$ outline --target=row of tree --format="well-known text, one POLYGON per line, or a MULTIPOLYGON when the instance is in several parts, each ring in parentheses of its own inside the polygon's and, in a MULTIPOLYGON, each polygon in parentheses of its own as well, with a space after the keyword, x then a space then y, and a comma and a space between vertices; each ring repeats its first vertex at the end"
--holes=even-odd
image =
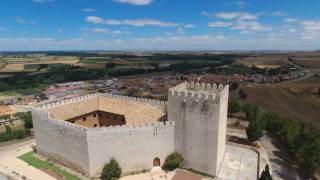
POLYGON ((31 135, 31 130, 33 127, 31 112, 19 112, 14 115, 13 119, 21 119, 23 122, 23 127, 17 129, 13 129, 9 126, 4 126, 6 127, 6 131, 5 132, 0 134, 0 142, 3 142, 16 139, 21 139, 31 135))
POLYGON ((320 135, 319 133, 303 123, 294 120, 280 115, 276 113, 265 112, 261 112, 256 105, 248 104, 244 104, 242 107, 237 101, 231 101, 229 104, 229 113, 234 113, 240 111, 240 110, 245 113, 249 122, 249 125, 246 131, 248 140, 252 142, 259 140, 264 134, 264 131, 267 131, 275 135, 282 143, 285 147, 288 152, 295 158, 300 168, 303 169, 302 174, 307 177, 312 177, 316 171, 316 170, 320 168, 320 135))
POLYGON ((72 66, 68 67, 58 67, 49 69, 49 72, 41 74, 33 75, 28 75, 25 73, 17 73, 12 77, 4 79, 0 82, 0 91, 6 91, 14 89, 23 89, 32 88, 36 89, 40 87, 44 84, 45 85, 64 82, 77 81, 96 79, 105 77, 107 75, 113 77, 123 76, 130 75, 135 75, 148 73, 161 72, 171 71, 184 73, 192 69, 210 67, 221 66, 230 63, 229 61, 217 61, 212 62, 208 61, 198 61, 192 62, 182 61, 184 62, 176 63, 164 68, 159 68, 159 63, 155 63, 155 68, 146 69, 142 68, 115 68, 115 63, 107 63, 104 69, 80 69, 82 68, 72 66))

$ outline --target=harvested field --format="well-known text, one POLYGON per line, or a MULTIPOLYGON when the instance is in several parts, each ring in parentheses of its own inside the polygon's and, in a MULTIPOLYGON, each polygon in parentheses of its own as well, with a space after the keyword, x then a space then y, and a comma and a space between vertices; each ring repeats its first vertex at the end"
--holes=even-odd
POLYGON ((24 64, 6 64, 4 68, 0 69, 0 72, 23 72, 24 70, 24 64))
POLYGON ((263 57, 258 56, 256 57, 252 57, 240 58, 240 59, 235 61, 235 64, 240 64, 248 66, 267 66, 271 67, 276 68, 284 64, 284 58, 277 56, 279 57, 275 57, 261 56, 263 57))
POLYGON ((303 67, 311 69, 320 69, 320 57, 316 58, 296 58, 292 61, 295 63, 303 67))
POLYGON ((272 112, 276 112, 288 117, 301 120, 312 125, 320 130, 320 97, 319 95, 299 93, 293 93, 291 87, 286 86, 286 87, 277 86, 269 85, 260 85, 258 86, 246 86, 242 88, 248 93, 248 98, 244 101, 251 103, 258 104, 260 108, 264 111, 272 112))

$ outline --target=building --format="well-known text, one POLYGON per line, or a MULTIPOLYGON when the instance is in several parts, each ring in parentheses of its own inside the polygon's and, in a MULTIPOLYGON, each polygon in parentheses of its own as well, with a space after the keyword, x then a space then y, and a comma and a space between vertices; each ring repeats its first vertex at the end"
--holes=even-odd
POLYGON ((167 155, 175 151, 180 152, 185 159, 184 167, 215 176, 217 176, 225 150, 226 127, 228 96, 228 86, 193 83, 183 83, 169 90, 168 102, 106 94, 94 94, 35 107, 33 111, 33 117, 37 152, 42 155, 85 174, 90 177, 99 177, 104 164, 112 158, 117 159, 124 173, 136 172, 150 169, 154 166, 160 166, 164 161, 167 155))
POLYGON ((76 94, 81 92, 83 87, 80 85, 56 85, 55 86, 51 86, 47 87, 44 91, 41 92, 50 100, 53 100, 59 98, 72 94, 76 94))

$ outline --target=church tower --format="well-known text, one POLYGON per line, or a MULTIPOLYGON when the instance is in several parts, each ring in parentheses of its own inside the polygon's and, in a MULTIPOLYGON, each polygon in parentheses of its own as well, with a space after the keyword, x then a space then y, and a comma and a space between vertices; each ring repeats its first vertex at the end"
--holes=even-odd
POLYGON ((183 168, 191 169, 214 176, 217 176, 219 170, 225 153, 226 132, 228 101, 229 89, 228 85, 224 86, 223 85, 192 83, 185 82, 175 87, 169 89, 168 100, 168 121, 175 121, 175 126, 174 149, 183 155, 184 159, 183 168))

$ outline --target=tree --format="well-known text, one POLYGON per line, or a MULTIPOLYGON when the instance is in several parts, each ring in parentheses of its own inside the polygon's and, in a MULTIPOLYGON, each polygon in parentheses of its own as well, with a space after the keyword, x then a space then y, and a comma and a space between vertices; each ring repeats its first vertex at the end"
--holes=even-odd
POLYGON ((15 115, 18 119, 19 118, 24 121, 24 127, 27 129, 32 129, 33 127, 32 117, 31 112, 18 112, 20 113, 16 113, 15 115))
POLYGON ((11 87, 10 86, 8 83, 4 82, 1 81, 0 84, 0 91, 3 91, 10 90, 11 87))
POLYGON ((238 93, 240 98, 242 99, 246 99, 247 98, 247 94, 244 90, 240 89, 238 93))
POLYGON ((44 93, 40 93, 39 97, 41 100, 45 100, 48 99, 46 95, 44 93))
POLYGON ((260 180, 272 180, 272 177, 269 170, 269 166, 268 163, 265 167, 265 168, 262 173, 259 179, 260 180))
POLYGON ((255 110, 253 109, 259 108, 255 105, 251 104, 245 104, 242 106, 242 111, 247 115, 245 116, 249 117, 249 114, 255 110))
POLYGON ((238 82, 232 82, 230 86, 230 90, 232 91, 237 90, 239 86, 238 82))
POLYGON ((308 178, 311 178, 319 167, 320 167, 320 136, 312 133, 309 133, 304 135, 304 143, 300 149, 296 154, 298 162, 300 168, 303 169, 303 175, 308 178))
POLYGON ((177 152, 174 152, 167 156, 167 157, 163 166, 163 169, 170 171, 171 171, 179 167, 180 167, 184 160, 184 159, 181 154, 177 152))
POLYGON ((0 116, 0 119, 5 119, 6 120, 11 119, 11 115, 2 115, 4 116, 0 116))
POLYGON ((235 113, 239 112, 241 110, 241 106, 239 102, 235 101, 229 101, 228 108, 228 112, 232 114, 235 113))
POLYGON ((108 162, 110 163, 105 164, 102 171, 101 178, 103 180, 115 180, 120 178, 121 174, 121 169, 117 161, 113 158, 108 162))
POLYGON ((261 116, 259 112, 259 109, 257 107, 253 109, 253 110, 249 115, 249 125, 246 130, 247 137, 250 142, 253 142, 259 140, 263 135, 263 125, 261 120, 261 116))

